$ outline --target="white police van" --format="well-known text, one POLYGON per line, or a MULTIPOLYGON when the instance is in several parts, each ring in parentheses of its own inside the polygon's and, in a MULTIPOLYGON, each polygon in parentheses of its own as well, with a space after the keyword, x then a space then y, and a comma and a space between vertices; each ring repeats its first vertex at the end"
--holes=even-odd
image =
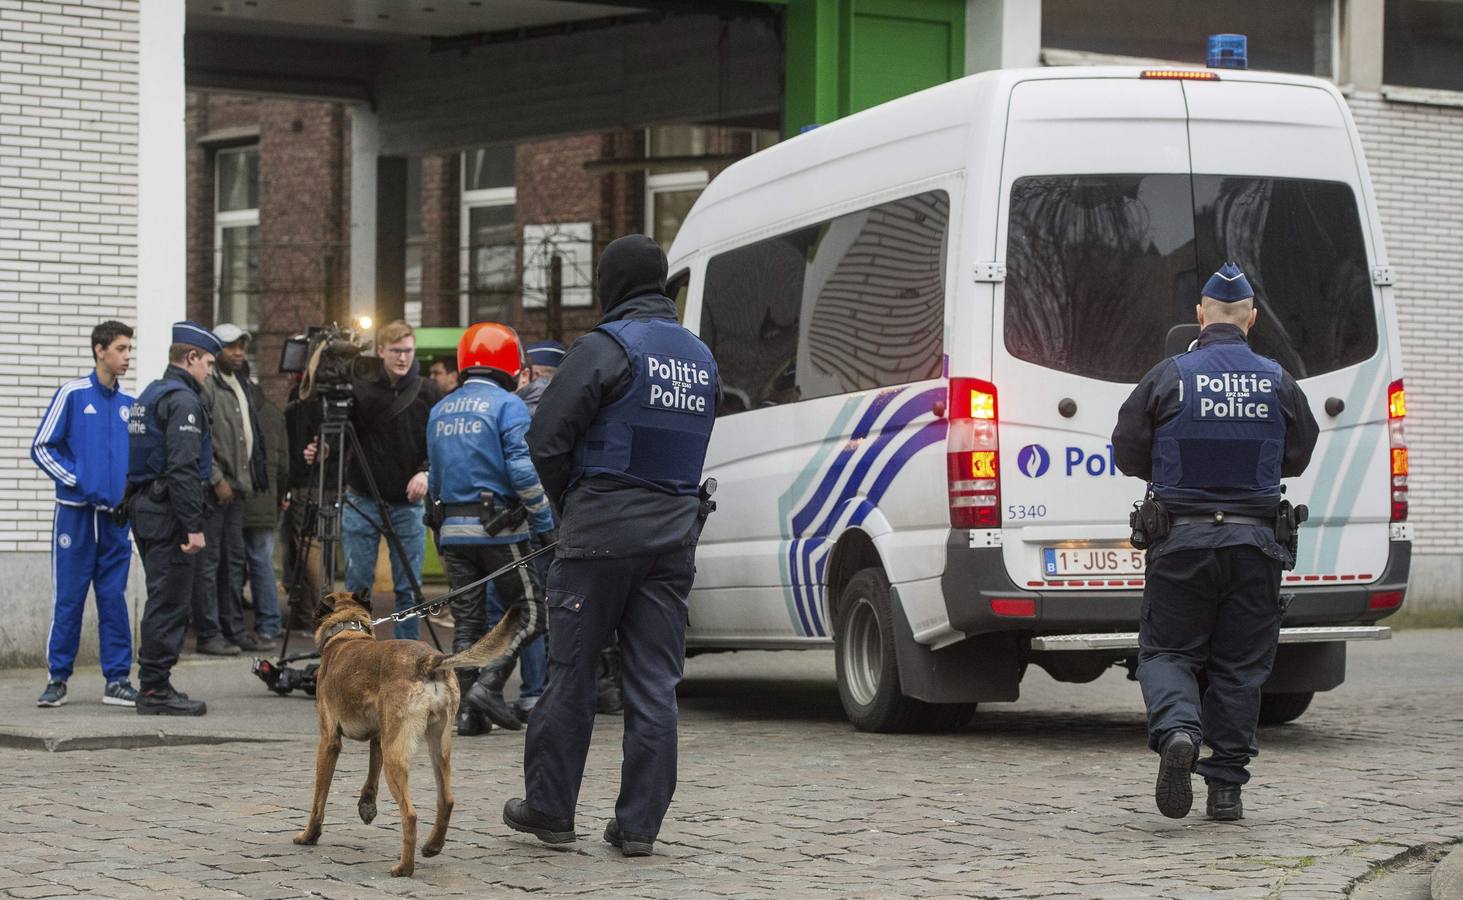
POLYGON ((1115 471, 1109 439, 1119 406, 1148 368, 1189 344, 1200 285, 1225 259, 1247 271, 1261 313, 1251 344, 1299 378, 1322 430, 1309 472, 1286 483, 1290 500, 1310 506, 1296 570, 1285 575, 1286 625, 1261 720, 1287 721, 1344 678, 1346 640, 1387 636, 1389 629, 1369 626, 1401 605, 1410 559, 1400 351, 1386 252, 1363 151, 1343 97, 1325 80, 1256 72, 1054 68, 983 73, 917 93, 811 131, 738 163, 711 182, 687 218, 669 254, 686 321, 715 352, 725 390, 705 469, 720 481, 719 506, 701 541, 687 644, 695 650, 834 646, 839 688, 848 717, 863 730, 942 729, 965 723, 979 701, 1015 700, 1024 670, 1033 662, 1061 681, 1089 682, 1115 663, 1134 665, 1144 563, 1128 542, 1127 513, 1145 486, 1115 471))

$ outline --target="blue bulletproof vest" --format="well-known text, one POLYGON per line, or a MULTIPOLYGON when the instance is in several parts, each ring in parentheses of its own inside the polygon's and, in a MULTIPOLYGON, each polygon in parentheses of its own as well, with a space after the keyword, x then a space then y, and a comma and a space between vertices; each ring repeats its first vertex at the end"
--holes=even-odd
MULTIPOLYGON (((167 467, 166 431, 169 423, 160 419, 157 406, 164 397, 179 391, 189 391, 188 385, 176 378, 167 376, 149 384, 133 405, 129 418, 128 482, 145 484, 163 477, 167 467)), ((201 396, 197 399, 196 426, 201 430, 202 440, 198 463, 198 478, 207 481, 212 474, 212 460, 211 423, 201 396)))
POLYGON ((1286 428, 1279 398, 1282 370, 1276 362, 1258 355, 1242 342, 1221 342, 1175 357, 1179 372, 1182 407, 1180 413, 1157 428, 1154 435, 1153 490, 1160 499, 1195 502, 1234 503, 1279 498, 1286 428))
POLYGON ((634 382, 621 398, 602 408, 575 451, 574 481, 587 475, 602 475, 677 495, 696 494, 714 420, 718 378, 716 364, 708 348, 690 332, 670 320, 619 320, 597 327, 620 343, 629 358, 634 382))

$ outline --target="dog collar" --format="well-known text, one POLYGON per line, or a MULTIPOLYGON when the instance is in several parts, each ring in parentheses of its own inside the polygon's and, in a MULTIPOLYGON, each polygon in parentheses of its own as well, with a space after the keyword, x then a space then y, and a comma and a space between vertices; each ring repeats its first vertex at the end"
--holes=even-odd
POLYGON ((320 645, 322 649, 335 636, 346 631, 358 631, 364 633, 369 633, 365 625, 361 622, 352 620, 340 623, 334 626, 323 635, 320 645))

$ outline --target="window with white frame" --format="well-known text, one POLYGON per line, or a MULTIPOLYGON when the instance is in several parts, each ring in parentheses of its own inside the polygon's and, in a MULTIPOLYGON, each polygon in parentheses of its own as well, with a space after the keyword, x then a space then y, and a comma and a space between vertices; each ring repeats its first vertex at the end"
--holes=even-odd
MULTIPOLYGON (((662 248, 668 250, 695 201, 709 182, 710 174, 707 168, 665 172, 652 168, 647 171, 645 193, 646 234, 652 237, 662 248)), ((775 130, 751 129, 710 129, 700 126, 674 125, 648 128, 646 134, 647 157, 654 158, 707 156, 712 143, 719 141, 724 147, 735 147, 739 153, 750 154, 776 143, 779 136, 775 130)))
POLYGON ((214 323, 231 322, 252 332, 259 329, 258 284, 259 211, 259 153, 257 145, 218 150, 215 155, 214 265, 214 323))
POLYGON ((482 321, 504 321, 511 318, 519 286, 515 222, 516 202, 514 146, 473 149, 463 154, 461 221, 462 242, 460 268, 462 274, 461 325, 482 321))

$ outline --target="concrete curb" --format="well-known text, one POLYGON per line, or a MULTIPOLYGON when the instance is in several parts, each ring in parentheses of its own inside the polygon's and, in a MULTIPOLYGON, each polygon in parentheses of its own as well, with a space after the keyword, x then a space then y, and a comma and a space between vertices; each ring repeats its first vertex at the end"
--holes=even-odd
POLYGON ((1463 847, 1457 847, 1451 851, 1440 861, 1433 874, 1430 885, 1430 893, 1432 900, 1463 900, 1463 847))
POLYGON ((227 732, 213 733, 124 732, 62 735, 33 729, 0 729, 0 748, 50 752, 115 749, 136 749, 156 747, 239 742, 268 743, 293 740, 289 737, 260 737, 259 735, 227 732))

